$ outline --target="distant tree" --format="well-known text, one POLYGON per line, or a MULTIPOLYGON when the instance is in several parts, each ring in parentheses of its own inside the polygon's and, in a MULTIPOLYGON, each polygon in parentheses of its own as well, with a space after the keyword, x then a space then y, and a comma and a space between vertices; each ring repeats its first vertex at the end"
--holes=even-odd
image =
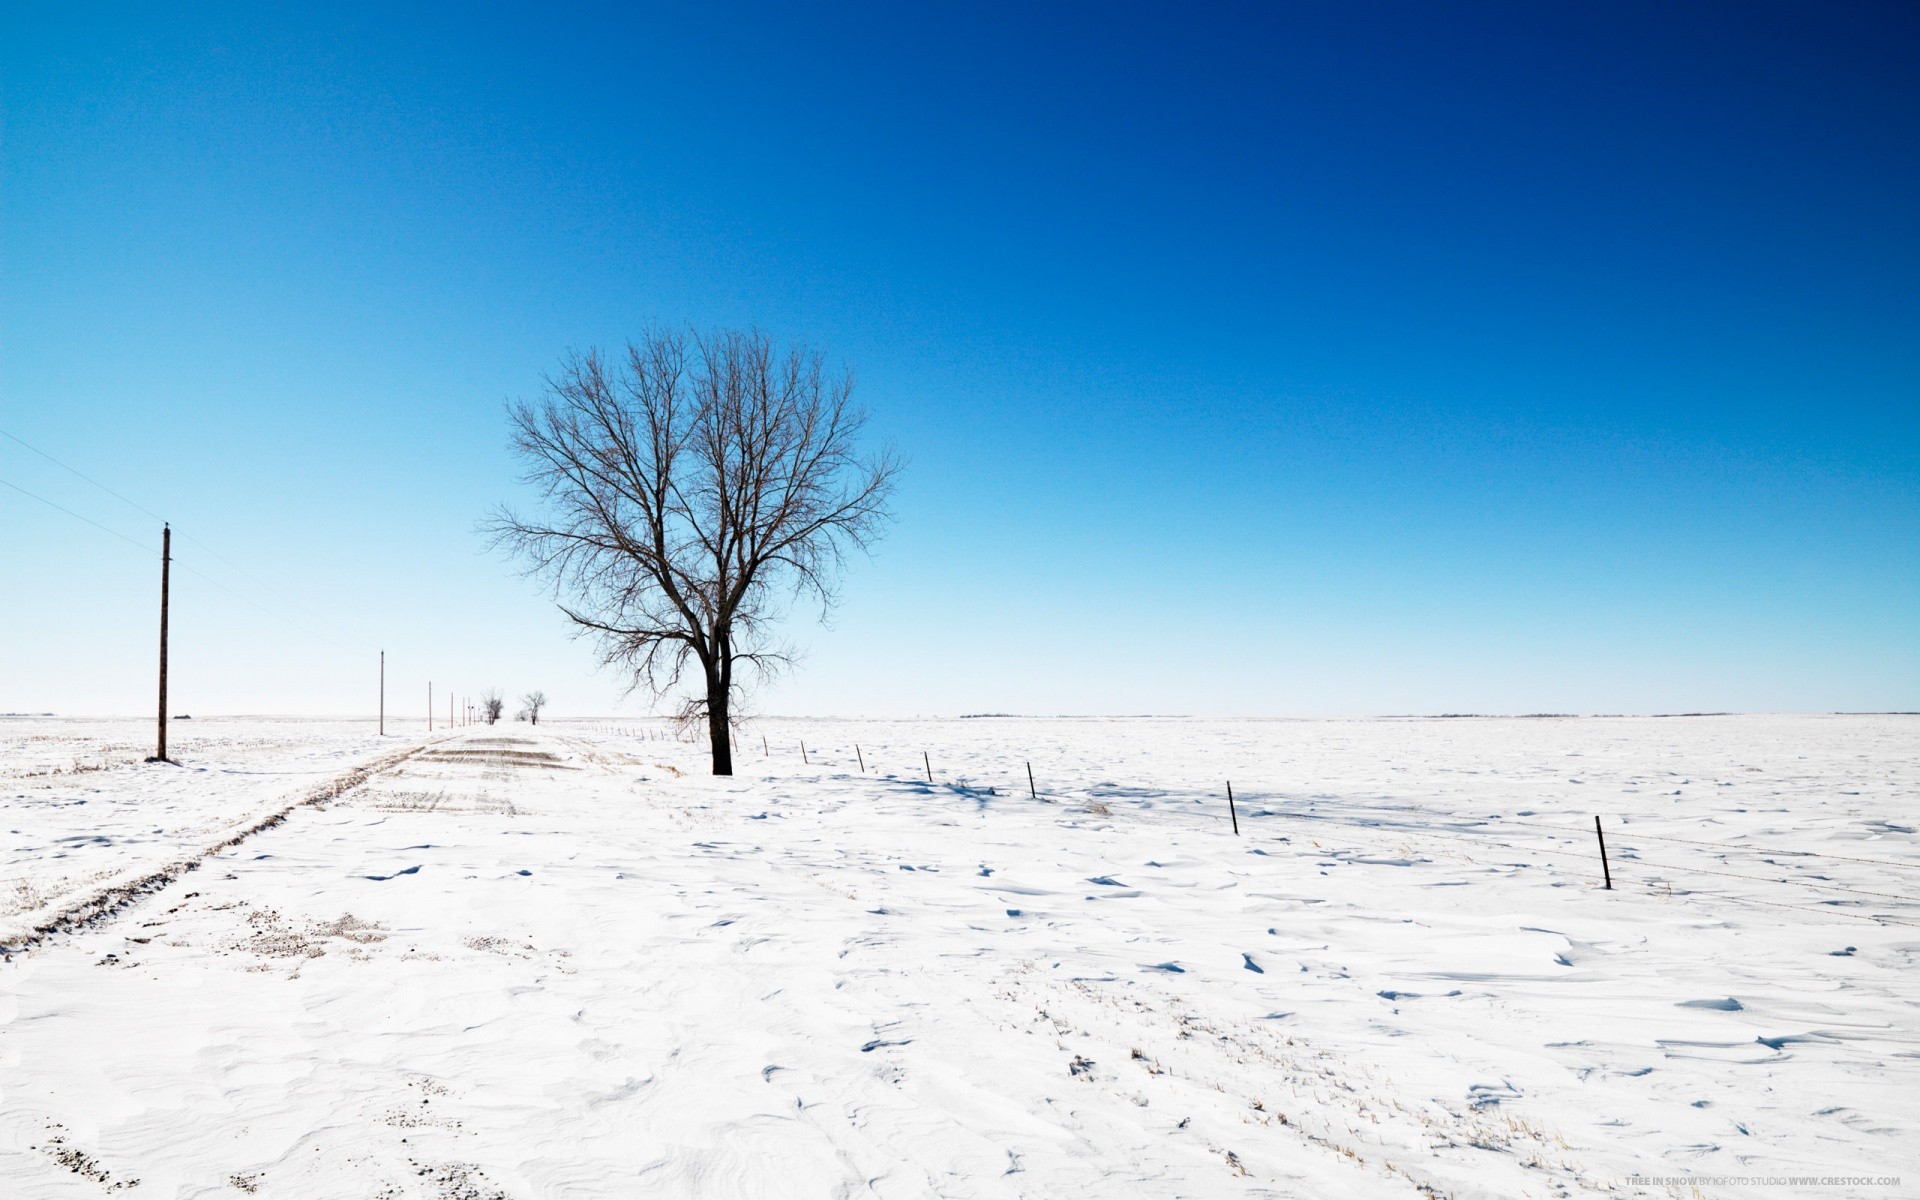
POLYGON ((540 713, 547 703, 547 698, 543 691, 534 691, 526 694, 521 697, 525 718, 535 725, 538 724, 540 713))
POLYGON ((490 688, 483 692, 480 698, 481 713, 487 724, 492 725, 501 719, 504 706, 503 698, 497 688, 490 688))
POLYGON ((603 663, 631 669, 634 683, 659 696, 678 689, 690 666, 699 670, 680 715, 706 725, 715 775, 732 774, 730 713, 746 667, 768 672, 792 661, 769 637, 784 595, 810 595, 829 611, 847 551, 870 547, 885 522, 899 460, 888 450, 864 456, 856 444, 867 415, 851 401, 852 378, 827 379, 822 358, 801 346, 779 351, 759 332, 725 331, 707 337, 657 331, 628 346, 624 362, 609 362, 594 351, 568 358, 540 401, 510 406, 515 447, 546 504, 535 517, 498 509, 488 526, 497 544, 519 553, 529 573, 548 579, 578 630, 597 636, 603 663))

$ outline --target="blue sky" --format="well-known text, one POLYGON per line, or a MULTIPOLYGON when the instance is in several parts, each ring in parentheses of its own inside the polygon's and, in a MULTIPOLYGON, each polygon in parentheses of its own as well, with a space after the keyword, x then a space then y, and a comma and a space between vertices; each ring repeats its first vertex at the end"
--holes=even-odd
MULTIPOLYGON (((424 688, 545 687, 562 713, 610 712, 620 695, 540 592, 484 551, 474 523, 517 491, 501 414, 572 347, 615 345, 650 324, 748 325, 811 342, 856 369, 875 429, 909 458, 892 535, 850 574, 831 628, 795 622, 806 664, 754 701, 780 713, 1147 712, 1250 714, 1920 708, 1920 15, 1910 5, 1485 5, 845 7, 823 14, 734 6, 161 7, 18 4, 0 14, 0 427, 174 521, 181 536, 175 623, 175 711, 363 712, 381 646, 397 711, 422 707, 424 688)), ((151 707, 156 562, 135 547, 0 487, 0 710, 143 713, 151 707)), ((138 540, 158 541, 149 516, 0 438, 0 478, 138 540)))

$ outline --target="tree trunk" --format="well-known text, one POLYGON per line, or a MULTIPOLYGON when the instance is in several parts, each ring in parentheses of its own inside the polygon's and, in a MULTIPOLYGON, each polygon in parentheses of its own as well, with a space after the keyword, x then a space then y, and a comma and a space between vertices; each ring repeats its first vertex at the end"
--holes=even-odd
POLYGON ((730 728, 728 704, 730 685, 710 674, 708 682, 707 709, 712 759, 712 773, 717 776, 731 776, 732 770, 730 728))

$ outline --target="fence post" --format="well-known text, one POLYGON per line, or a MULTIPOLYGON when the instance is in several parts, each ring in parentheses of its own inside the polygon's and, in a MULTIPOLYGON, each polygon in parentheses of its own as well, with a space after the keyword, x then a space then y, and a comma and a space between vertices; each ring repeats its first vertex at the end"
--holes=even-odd
POLYGON ((1239 835, 1237 820, 1237 812, 1230 780, 1226 784, 1229 801, 1230 815, 1235 836, 1239 835))
POLYGON ((1030 760, 1025 765, 1029 776, 1030 790, 1030 797, 1037 800, 1037 789, 1034 783, 1034 777, 1031 768, 1030 760))
POLYGON ((1596 814, 1594 818, 1597 838, 1603 865, 1603 871, 1605 879, 1605 890, 1611 890, 1610 866, 1608 864, 1603 832, 1600 817, 1596 814))
POLYGON ((931 785, 933 782, 933 777, 931 772, 930 759, 927 752, 923 750, 923 760, 926 767, 927 780, 931 785))

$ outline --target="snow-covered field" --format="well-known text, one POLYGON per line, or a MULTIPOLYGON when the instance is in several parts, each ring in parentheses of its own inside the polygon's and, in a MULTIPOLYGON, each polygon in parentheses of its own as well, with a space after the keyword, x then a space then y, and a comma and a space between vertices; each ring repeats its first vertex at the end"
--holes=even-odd
POLYGON ((1280 721, 993 719, 911 722, 762 721, 743 734, 739 776, 703 777, 703 752, 640 723, 513 725, 375 740, 368 722, 198 721, 175 729, 179 768, 143 765, 145 724, 0 720, 0 1070, 0 1195, 23 1196, 559 1197, 564 1196, 1222 1196, 1907 1195, 1920 1172, 1920 717, 1640 719, 1280 721), (1593 815, 1605 819, 1616 887, 1602 890, 1593 815), (185 868, 291 805, 291 815, 185 868))
POLYGON ((173 721, 168 752, 182 767, 143 765, 155 748, 154 720, 116 720, 0 718, 0 931, 0 953, 31 938, 36 926, 106 890, 131 885, 233 837, 382 750, 374 722, 251 719, 173 721))

